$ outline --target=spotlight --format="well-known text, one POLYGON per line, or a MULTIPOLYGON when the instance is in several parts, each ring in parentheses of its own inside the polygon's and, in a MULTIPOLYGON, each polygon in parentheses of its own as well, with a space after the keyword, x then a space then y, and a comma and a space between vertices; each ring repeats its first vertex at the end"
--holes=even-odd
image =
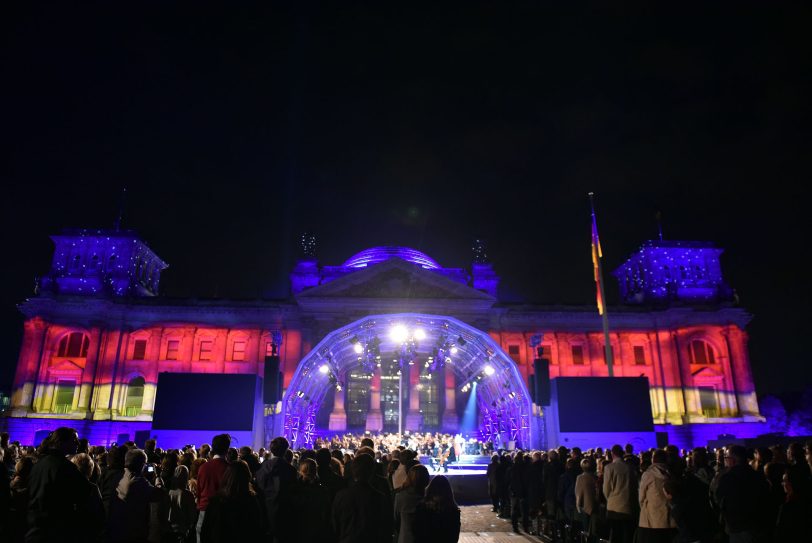
POLYGON ((424 330, 419 328, 414 331, 414 335, 415 339, 420 340, 422 340, 426 338, 426 334, 424 330))
POLYGON ((339 393, 342 389, 341 385, 338 383, 337 382, 335 386, 336 390, 337 391, 339 391, 339 393))
POLYGON ((390 331, 390 338, 397 343, 401 343, 405 342, 408 336, 408 331, 404 325, 394 325, 390 331))
POLYGON ((324 364, 319 367, 319 371, 323 374, 327 374, 329 372, 329 368, 327 364, 324 364))
POLYGON ((364 348, 362 344, 360 342, 354 344, 354 351, 356 354, 360 354, 364 352, 364 348))
POLYGON ((452 346, 454 347, 451 347, 450 352, 452 354, 457 354, 458 352, 458 348, 456 346, 452 346))
POLYGON ((495 373, 495 369, 490 365, 486 365, 484 368, 484 373, 489 376, 494 374, 495 373))
POLYGON ((300 390, 296 392, 296 396, 300 398, 304 397, 304 395, 303 391, 300 390))
POLYGON ((465 339, 460 335, 457 339, 457 341, 458 345, 462 347, 463 346, 467 343, 465 339))

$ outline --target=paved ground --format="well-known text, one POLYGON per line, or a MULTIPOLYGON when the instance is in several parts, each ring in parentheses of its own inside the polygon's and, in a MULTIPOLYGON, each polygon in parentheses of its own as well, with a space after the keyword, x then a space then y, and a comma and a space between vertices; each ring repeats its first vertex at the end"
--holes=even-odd
POLYGON ((530 541, 539 542, 538 538, 512 532, 510 520, 498 518, 495 513, 491 512, 491 506, 487 505, 461 506, 461 530, 460 543, 522 543, 530 541))

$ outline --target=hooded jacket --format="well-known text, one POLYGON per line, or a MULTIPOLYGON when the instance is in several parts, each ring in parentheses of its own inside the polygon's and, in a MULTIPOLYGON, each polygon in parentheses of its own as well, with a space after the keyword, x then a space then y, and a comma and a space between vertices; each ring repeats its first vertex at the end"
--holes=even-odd
POLYGON ((664 490, 665 483, 670 478, 666 464, 654 463, 644 472, 641 478, 639 488, 640 515, 639 524, 640 528, 663 529, 676 528, 676 523, 671 516, 664 490))

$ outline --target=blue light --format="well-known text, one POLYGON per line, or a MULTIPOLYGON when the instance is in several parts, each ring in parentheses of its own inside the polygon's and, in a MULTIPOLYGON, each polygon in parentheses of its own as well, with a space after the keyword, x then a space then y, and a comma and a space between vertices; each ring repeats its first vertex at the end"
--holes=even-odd
POLYGON ((384 247, 374 247, 360 252, 348 259, 343 265, 352 268, 362 268, 379 263, 383 262, 392 258, 398 258, 419 265, 425 269, 439 269, 440 265, 426 254, 411 248, 401 247, 386 246, 384 247))

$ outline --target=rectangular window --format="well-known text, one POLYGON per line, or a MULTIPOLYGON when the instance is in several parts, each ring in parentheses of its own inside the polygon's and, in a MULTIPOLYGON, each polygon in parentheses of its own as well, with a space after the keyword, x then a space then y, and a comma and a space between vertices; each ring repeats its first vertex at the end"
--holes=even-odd
POLYGON ((75 390, 76 381, 71 380, 59 380, 56 389, 55 408, 55 412, 64 414, 68 413, 72 410, 72 406, 75 390))
MULTIPOLYGON (((603 355, 603 360, 605 364, 609 364, 606 358, 606 350, 604 345, 601 350, 603 355)), ((610 346, 610 351, 612 355, 613 363, 616 361, 615 358, 613 346, 610 346)))
POLYGON ((201 361, 207 361, 211 360, 212 351, 213 347, 213 341, 207 340, 200 342, 199 359, 201 361))
POLYGON ((508 353, 509 355, 514 361, 519 362, 520 354, 519 356, 520 350, 520 349, 519 345, 509 345, 508 348, 508 353))
POLYGON ((245 361, 245 357, 246 341, 234 341, 232 348, 232 361, 245 361))
POLYGON ((634 346, 634 359, 636 365, 646 365, 645 351, 643 346, 634 346))
POLYGON ((573 345, 571 348, 572 353, 573 365, 584 365, 583 348, 581 345, 573 345))
POLYGON ((147 340, 135 340, 134 345, 133 355, 132 360, 144 360, 146 352, 147 340))
POLYGON ((551 359, 551 345, 543 345, 538 347, 537 354, 538 357, 550 361, 551 359))
POLYGON ((168 340, 167 345, 166 360, 178 360, 178 356, 179 346, 180 340, 168 340))

